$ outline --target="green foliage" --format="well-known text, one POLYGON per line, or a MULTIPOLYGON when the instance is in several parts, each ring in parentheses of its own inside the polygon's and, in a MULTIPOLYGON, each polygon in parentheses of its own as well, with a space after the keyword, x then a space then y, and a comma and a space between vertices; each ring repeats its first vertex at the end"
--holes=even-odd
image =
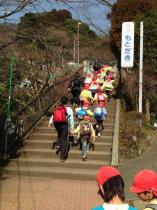
POLYGON ((61 23, 65 21, 65 20, 69 18, 70 19, 72 18, 71 13, 66 10, 60 10, 58 11, 54 10, 50 11, 52 12, 35 13, 26 13, 22 18, 21 16, 21 20, 19 24, 21 26, 25 26, 27 25, 32 27, 36 27, 36 28, 43 25, 50 26, 50 25, 52 26, 55 22, 58 23, 60 22, 61 23))
POLYGON ((63 72, 64 76, 68 76, 69 75, 74 71, 75 67, 73 66, 65 66, 64 70, 64 74, 63 72))
POLYGON ((136 21, 137 17, 142 16, 143 16, 148 12, 154 8, 157 9, 157 5, 156 0, 138 0, 140 1, 134 0, 128 0, 130 1, 122 0, 117 0, 117 1, 112 8, 111 12, 112 13, 108 16, 111 21, 111 31, 110 29, 111 44, 113 48, 115 53, 119 56, 121 51, 121 30, 122 22, 131 21, 136 21))
POLYGON ((154 114, 152 115, 154 119, 155 118, 157 121, 157 96, 155 95, 154 95, 150 97, 150 112, 154 114))
MULTIPOLYGON (((96 35, 94 31, 90 30, 89 26, 86 24, 82 22, 79 26, 79 30, 80 38, 81 40, 83 36, 84 39, 91 38, 96 38, 96 35)), ((63 25, 68 32, 69 34, 74 35, 72 34, 77 34, 78 30, 78 21, 73 19, 66 19, 63 25)))
POLYGON ((72 60, 72 55, 67 51, 65 52, 64 52, 63 56, 65 60, 70 60, 68 61, 72 60))
POLYGON ((0 95, 1 95, 6 91, 5 87, 3 83, 0 83, 0 95))
MULTIPOLYGON (((150 10, 142 16, 138 16, 137 18, 136 25, 136 46, 139 46, 139 42, 140 26, 140 21, 143 21, 144 23, 144 60, 145 72, 148 73, 157 73, 157 38, 156 40, 157 34, 157 10, 150 10)), ((137 59, 139 55, 139 50, 135 50, 136 56, 137 59)))
POLYGON ((70 34, 77 33, 77 25, 78 21, 77 20, 69 19, 69 18, 64 21, 64 26, 67 31, 69 31, 70 34))
POLYGON ((35 27, 39 26, 40 22, 39 21, 38 15, 35 13, 27 13, 23 16, 22 16, 20 21, 19 26, 26 26, 26 25, 30 27, 35 27))

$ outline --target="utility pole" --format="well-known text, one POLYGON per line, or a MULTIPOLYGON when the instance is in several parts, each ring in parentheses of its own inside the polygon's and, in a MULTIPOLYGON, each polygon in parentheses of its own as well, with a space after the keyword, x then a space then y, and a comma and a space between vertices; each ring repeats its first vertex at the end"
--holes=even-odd
POLYGON ((139 68, 139 112, 142 113, 142 94, 143 86, 142 88, 143 84, 143 22, 140 22, 140 53, 139 68))
POLYGON ((75 62, 76 56, 75 58, 76 52, 76 43, 75 36, 74 34, 74 38, 73 49, 73 63, 75 63, 75 62))
POLYGON ((77 34, 78 36, 77 45, 78 43, 77 48, 77 54, 78 58, 77 56, 77 62, 79 66, 79 25, 81 25, 81 22, 78 22, 77 27, 77 34))

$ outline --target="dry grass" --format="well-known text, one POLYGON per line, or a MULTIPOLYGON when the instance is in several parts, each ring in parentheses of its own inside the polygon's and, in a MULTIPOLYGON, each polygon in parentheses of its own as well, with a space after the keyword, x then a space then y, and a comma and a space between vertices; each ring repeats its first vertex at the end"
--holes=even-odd
POLYGON ((147 147, 150 146, 153 132, 149 129, 145 127, 145 115, 133 111, 131 112, 123 112, 121 113, 120 132, 120 154, 121 158, 133 158, 140 155, 144 152, 145 152, 147 147))

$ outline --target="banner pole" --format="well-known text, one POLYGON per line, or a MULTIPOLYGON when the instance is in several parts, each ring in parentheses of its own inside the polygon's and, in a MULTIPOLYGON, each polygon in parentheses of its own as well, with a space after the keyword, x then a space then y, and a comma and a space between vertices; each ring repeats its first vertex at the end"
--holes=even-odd
POLYGON ((142 105, 143 107, 142 103, 142 99, 143 83, 143 22, 140 22, 140 53, 139 68, 139 113, 142 113, 142 105))

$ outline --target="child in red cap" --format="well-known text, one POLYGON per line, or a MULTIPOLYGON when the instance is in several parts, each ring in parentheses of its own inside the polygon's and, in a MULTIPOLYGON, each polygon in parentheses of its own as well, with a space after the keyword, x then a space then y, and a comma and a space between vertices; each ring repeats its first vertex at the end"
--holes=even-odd
POLYGON ((95 132, 93 128, 91 121, 90 123, 90 118, 87 114, 86 116, 84 116, 83 120, 79 122, 79 124, 75 130, 74 129, 73 134, 75 134, 79 135, 81 139, 82 151, 82 160, 85 161, 87 160, 87 153, 89 150, 90 140, 92 136, 92 140, 94 144, 95 140, 95 132))
POLYGON ((99 87, 98 89, 97 87, 97 92, 94 97, 93 101, 94 101, 98 103, 100 101, 104 101, 106 103, 108 97, 103 91, 101 87, 99 87))
POLYGON ((96 207, 94 208, 91 209, 93 210, 136 210, 136 208, 129 206, 126 202, 125 204, 124 186, 124 182, 121 176, 119 171, 115 168, 110 166, 102 166, 99 170, 99 171, 96 177, 97 179, 99 189, 99 193, 101 196, 104 202, 104 204, 96 207))
POLYGON ((93 101, 93 96, 92 98, 91 91, 89 89, 90 85, 89 84, 85 84, 82 91, 81 90, 80 97, 79 96, 81 105, 83 105, 83 103, 85 100, 92 101, 93 101))
POLYGON ((105 106, 105 102, 103 101, 99 101, 98 104, 94 110, 94 118, 96 121, 95 127, 96 133, 96 134, 99 138, 103 129, 104 129, 103 122, 105 119, 107 115, 107 112, 105 106))
POLYGON ((76 115, 77 118, 82 120, 85 115, 87 115, 91 117, 93 117, 93 112, 90 110, 89 105, 90 107, 90 102, 88 100, 84 100, 86 101, 83 101, 83 105, 75 109, 76 115))
POLYGON ((157 173, 153 171, 148 169, 143 169, 145 170, 141 170, 134 176, 132 186, 130 187, 130 191, 137 194, 140 199, 144 201, 148 202, 148 203, 145 208, 145 210, 157 209, 157 173))

